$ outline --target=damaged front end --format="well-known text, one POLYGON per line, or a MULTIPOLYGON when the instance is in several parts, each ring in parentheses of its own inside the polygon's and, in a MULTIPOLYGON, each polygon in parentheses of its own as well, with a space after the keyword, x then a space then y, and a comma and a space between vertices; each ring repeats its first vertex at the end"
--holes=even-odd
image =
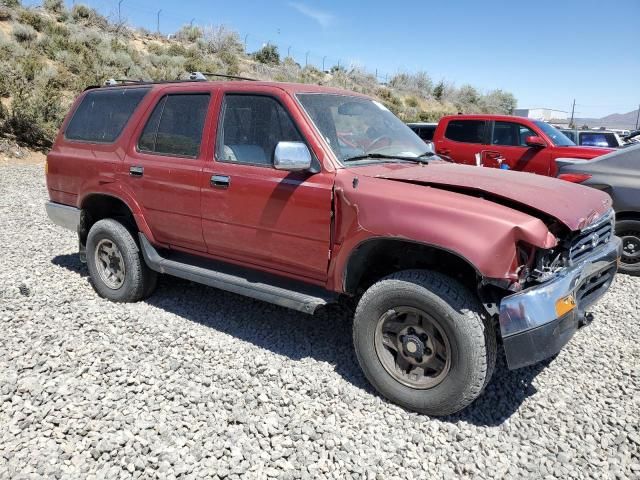
POLYGON ((520 265, 517 286, 511 285, 510 290, 515 292, 500 299, 497 310, 504 347, 509 368, 514 369, 533 364, 558 353, 578 329, 588 323, 590 319, 586 309, 598 300, 609 289, 617 269, 617 262, 621 253, 621 242, 614 234, 614 217, 612 211, 584 229, 560 240, 556 246, 550 249, 534 251, 524 251, 521 259, 527 262, 520 265))

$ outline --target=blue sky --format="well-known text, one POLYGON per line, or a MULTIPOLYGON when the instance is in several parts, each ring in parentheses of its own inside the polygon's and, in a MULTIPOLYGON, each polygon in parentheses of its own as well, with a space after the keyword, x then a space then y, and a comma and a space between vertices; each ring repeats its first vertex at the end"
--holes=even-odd
MULTIPOLYGON (((160 25, 162 33, 169 33, 192 20, 198 25, 225 24, 247 38, 248 50, 255 50, 268 41, 277 45, 284 56, 290 47, 293 56, 303 65, 308 52, 308 61, 320 67, 324 56, 326 68, 340 60, 341 64, 358 64, 383 77, 401 71, 425 70, 436 80, 443 78, 458 85, 469 83, 484 90, 499 88, 515 93, 521 107, 545 107, 570 110, 572 100, 576 97, 578 116, 600 116, 611 113, 623 113, 636 109, 640 101, 640 55, 637 50, 640 38, 640 1, 544 0, 529 2, 485 0, 479 1, 406 1, 274 0, 268 1, 226 0, 122 0, 122 14, 131 23, 155 30, 157 9, 162 9, 160 25)), ((87 0, 88 4, 107 14, 115 15, 118 0, 87 0)))

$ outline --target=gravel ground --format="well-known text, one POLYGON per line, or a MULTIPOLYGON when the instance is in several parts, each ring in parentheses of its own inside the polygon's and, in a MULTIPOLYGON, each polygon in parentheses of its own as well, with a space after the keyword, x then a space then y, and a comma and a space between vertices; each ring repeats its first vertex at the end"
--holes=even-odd
POLYGON ((147 302, 121 305, 100 299, 90 287, 86 268, 78 260, 75 235, 48 223, 43 206, 46 196, 41 165, 0 165, 0 381, 0 477, 113 478, 268 478, 497 478, 640 478, 640 279, 619 275, 613 288, 594 309, 595 323, 581 332, 553 362, 509 373, 501 359, 494 377, 483 396, 464 412, 442 420, 406 412, 373 393, 358 369, 352 350, 349 322, 327 315, 309 316, 171 278, 162 279, 157 293, 147 302))

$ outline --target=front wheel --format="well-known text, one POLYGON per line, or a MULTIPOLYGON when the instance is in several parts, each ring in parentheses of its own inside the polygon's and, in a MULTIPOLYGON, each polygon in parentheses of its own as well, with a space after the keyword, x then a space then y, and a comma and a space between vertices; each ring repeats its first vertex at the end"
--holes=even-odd
POLYGON ((622 239, 622 253, 619 271, 630 275, 640 276, 640 221, 636 220, 621 220, 616 223, 616 235, 622 239))
POLYGON ((452 414, 466 407, 478 397, 491 378, 495 364, 497 347, 493 324, 474 295, 456 281, 439 273, 421 270, 408 270, 393 274, 381 280, 368 289, 359 302, 354 319, 354 345, 360 365, 371 384, 383 395, 395 403, 412 410, 436 416, 452 414))

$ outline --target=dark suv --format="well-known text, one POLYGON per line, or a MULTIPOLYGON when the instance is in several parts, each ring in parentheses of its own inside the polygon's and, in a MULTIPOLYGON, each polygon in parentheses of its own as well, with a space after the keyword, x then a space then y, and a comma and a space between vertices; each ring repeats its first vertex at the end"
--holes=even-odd
POLYGON ((616 271, 621 241, 613 235, 612 203, 606 193, 552 178, 440 162, 414 133, 379 102, 359 94, 320 86, 246 81, 191 81, 170 83, 134 83, 89 89, 78 98, 68 115, 47 158, 48 214, 53 221, 78 234, 81 259, 86 260, 96 293, 115 302, 137 302, 153 293, 159 273, 176 276, 311 314, 334 303, 354 304, 353 337, 357 358, 367 378, 384 396, 410 409, 434 415, 455 413, 476 399, 492 377, 499 338, 510 368, 526 366, 556 354, 591 317, 586 310, 608 290, 616 271))

